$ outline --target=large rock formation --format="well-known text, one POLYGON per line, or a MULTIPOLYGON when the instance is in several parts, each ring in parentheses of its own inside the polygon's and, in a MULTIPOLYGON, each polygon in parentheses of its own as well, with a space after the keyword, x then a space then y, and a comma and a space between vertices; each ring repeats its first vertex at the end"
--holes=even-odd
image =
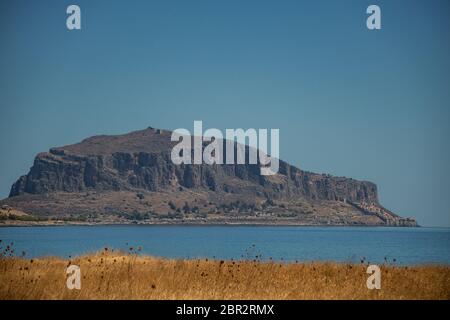
POLYGON ((174 144, 170 139, 171 132, 149 128, 148 129, 115 136, 94 136, 77 144, 51 149, 47 152, 38 154, 29 173, 20 177, 12 187, 9 198, 1 202, 35 214, 56 215, 75 215, 88 212, 120 217, 140 217, 148 220, 161 219, 172 213, 175 220, 192 221, 209 219, 226 222, 232 219, 247 219, 272 223, 283 221, 299 224, 378 224, 415 225, 415 221, 402 219, 379 205, 376 185, 370 182, 307 172, 281 161, 278 174, 271 176, 260 175, 260 167, 256 164, 228 165, 174 165, 169 155, 174 144), (91 206, 81 199, 91 198, 91 206), (369 206, 377 210, 365 210, 369 206), (122 196, 121 203, 116 202, 122 196))

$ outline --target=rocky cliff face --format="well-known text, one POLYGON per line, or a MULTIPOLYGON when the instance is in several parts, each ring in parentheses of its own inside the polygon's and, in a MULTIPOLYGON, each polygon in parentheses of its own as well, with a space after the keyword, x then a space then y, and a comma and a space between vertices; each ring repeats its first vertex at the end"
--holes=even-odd
MULTIPOLYGON (((117 136, 95 136, 76 144, 52 149, 47 152, 38 154, 29 173, 19 178, 11 188, 10 197, 16 206, 20 206, 21 201, 17 200, 26 195, 34 195, 42 202, 48 195, 61 193, 78 194, 89 192, 133 192, 168 193, 175 197, 177 193, 189 191, 207 194, 206 198, 217 199, 221 194, 223 199, 227 199, 227 195, 234 195, 233 199, 257 199, 275 201, 287 204, 300 200, 310 202, 370 203, 378 207, 377 185, 369 182, 303 171, 280 160, 279 173, 273 176, 261 176, 258 164, 228 165, 174 165, 170 157, 171 148, 174 143, 170 141, 171 132, 148 128, 148 129, 117 136)), ((156 205, 150 202, 149 206, 156 205)))
POLYGON ((46 153, 38 154, 29 173, 21 177, 11 188, 10 197, 26 193, 33 194, 42 194, 61 191, 66 192, 81 192, 89 190, 106 191, 120 191, 142 189, 149 191, 162 191, 174 185, 189 188, 202 188, 217 192, 242 193, 279 199, 298 197, 326 200, 345 200, 356 202, 378 202, 376 185, 369 182, 306 172, 281 161, 279 174, 272 176, 261 176, 258 164, 232 165, 174 165, 170 158, 170 132, 163 135, 152 129, 146 129, 141 135, 131 134, 127 143, 123 136, 105 141, 105 137, 94 137, 75 145, 52 149, 46 153), (136 139, 142 140, 142 145, 149 144, 151 150, 134 150, 129 146, 136 145, 136 139), (102 145, 108 142, 108 149, 95 149, 91 145, 102 145), (151 148, 155 142, 161 145, 163 149, 151 148), (160 140, 167 140, 165 144, 160 140))

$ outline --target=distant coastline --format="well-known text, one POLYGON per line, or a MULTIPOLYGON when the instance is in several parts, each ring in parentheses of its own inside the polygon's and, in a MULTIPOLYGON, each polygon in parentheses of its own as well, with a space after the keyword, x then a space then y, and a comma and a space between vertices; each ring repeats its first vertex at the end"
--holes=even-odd
POLYGON ((94 222, 78 221, 60 221, 56 220, 40 221, 30 221, 10 220, 0 221, 0 227, 26 227, 77 226, 110 226, 121 225, 128 226, 132 225, 141 226, 162 226, 166 225, 181 226, 283 226, 328 227, 396 227, 400 228, 423 227, 419 225, 413 226, 395 226, 379 225, 355 224, 308 224, 295 222, 283 221, 276 222, 272 221, 247 221, 240 219, 245 221, 230 220, 226 221, 201 220, 181 221, 177 220, 155 221, 150 222, 134 221, 111 222, 105 221, 94 222))

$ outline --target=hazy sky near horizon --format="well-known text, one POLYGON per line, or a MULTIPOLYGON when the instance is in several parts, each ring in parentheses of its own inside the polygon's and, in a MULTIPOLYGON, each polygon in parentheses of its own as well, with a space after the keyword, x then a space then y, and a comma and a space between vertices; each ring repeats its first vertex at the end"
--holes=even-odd
POLYGON ((280 158, 305 170, 372 181, 378 185, 380 202, 398 214, 415 218, 424 226, 450 226, 449 184, 450 180, 449 124, 450 112, 450 2, 446 0, 416 1, 319 1, 229 1, 118 1, 78 0, 33 1, 7 0, 0 3, 0 198, 7 197, 12 183, 31 167, 35 155, 52 147, 74 143, 95 134, 120 134, 150 126, 169 129, 186 128, 193 131, 193 120, 203 120, 204 128, 280 128, 280 158), (382 31, 369 31, 366 27, 366 7, 377 3, 382 9, 382 31), (66 8, 70 3, 81 6, 82 31, 66 30, 66 8))

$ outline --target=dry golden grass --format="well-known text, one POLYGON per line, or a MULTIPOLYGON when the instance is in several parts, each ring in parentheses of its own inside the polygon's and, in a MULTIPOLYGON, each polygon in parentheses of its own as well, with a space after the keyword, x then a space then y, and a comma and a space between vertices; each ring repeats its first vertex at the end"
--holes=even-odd
POLYGON ((71 261, 54 258, 45 258, 30 260, 18 258, 0 258, 0 299, 446 299, 450 299, 450 266, 423 266, 413 267, 381 266, 382 277, 381 290, 368 290, 366 286, 367 274, 365 265, 329 263, 290 263, 206 260, 173 260, 116 253, 109 250, 97 254, 76 258, 71 261), (81 290, 69 290, 66 286, 66 269, 71 263, 81 267, 81 290))

